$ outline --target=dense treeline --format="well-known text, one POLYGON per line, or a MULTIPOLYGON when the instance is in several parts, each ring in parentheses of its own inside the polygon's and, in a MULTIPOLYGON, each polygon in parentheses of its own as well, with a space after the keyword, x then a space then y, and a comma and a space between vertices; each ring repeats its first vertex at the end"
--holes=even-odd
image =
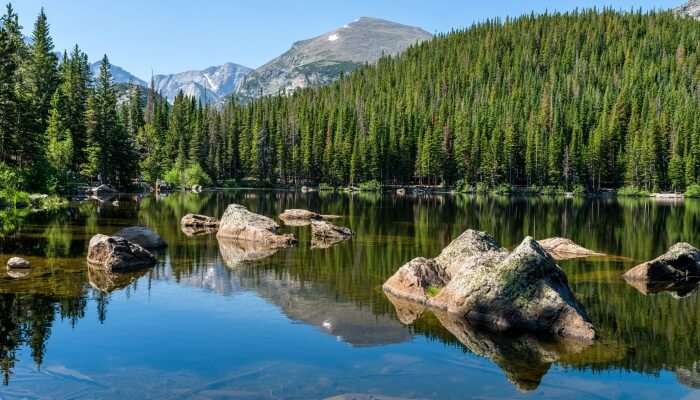
POLYGON ((144 101, 136 86, 120 95, 112 82, 106 56, 99 75, 91 78, 85 55, 77 48, 57 60, 43 11, 37 20, 30 44, 24 43, 16 16, 9 6, 0 31, 0 161, 18 170, 26 185, 63 188, 68 182, 100 180, 124 187, 140 178, 152 183, 159 179, 183 185, 253 178, 266 183, 311 182, 344 185, 373 180, 391 183, 513 185, 602 188, 630 186, 647 190, 683 190, 700 179, 700 57, 700 23, 668 12, 620 12, 593 10, 489 21, 443 35, 413 47, 400 56, 382 58, 377 65, 364 67, 323 88, 301 90, 289 96, 268 96, 243 105, 232 98, 222 106, 206 106, 180 93, 170 105, 150 87, 144 101))
POLYGON ((238 165, 246 173, 269 179, 307 178, 337 184, 375 179, 389 182, 453 183, 460 178, 469 183, 570 186, 581 185, 594 189, 627 185, 650 189, 681 189, 698 180, 700 156, 699 57, 700 24, 690 19, 678 18, 670 13, 591 11, 527 17, 503 21, 490 21, 444 35, 413 48, 398 58, 383 58, 376 67, 363 68, 330 87, 302 91, 290 97, 265 97, 242 109, 241 127, 233 136, 239 143, 238 165))

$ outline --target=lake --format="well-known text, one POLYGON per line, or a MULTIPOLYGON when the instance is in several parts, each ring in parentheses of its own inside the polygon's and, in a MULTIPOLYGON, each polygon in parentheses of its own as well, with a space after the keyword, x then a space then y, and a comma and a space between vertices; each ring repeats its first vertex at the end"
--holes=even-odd
POLYGON ((659 255, 679 240, 700 246, 700 202, 661 203, 646 199, 514 198, 455 195, 399 196, 388 194, 300 193, 244 190, 223 192, 177 193, 163 198, 124 196, 117 206, 88 201, 58 212, 21 215, 0 212, 2 265, 14 254, 30 259, 34 267, 26 277, 0 269, 0 362, 4 383, 0 388, 0 399, 48 398, 321 399, 409 399, 516 398, 700 398, 700 304, 695 285, 672 288, 636 288, 627 284, 620 275, 633 265, 659 255), (443 315, 386 298, 380 285, 404 263, 418 256, 432 257, 467 228, 485 230, 511 249, 528 234, 539 239, 558 235, 612 256, 561 262, 574 293, 587 310, 602 337, 590 347, 523 335, 504 335, 476 329, 443 315), (334 222, 354 229, 355 238, 327 249, 311 249, 310 227, 282 227, 298 237, 299 243, 258 260, 241 260, 234 249, 220 248, 214 235, 190 237, 180 230, 179 219, 189 211, 219 217, 229 203, 239 203, 260 214, 275 217, 286 208, 302 208, 343 217, 334 222), (115 275, 88 269, 85 259, 89 238, 96 233, 110 234, 130 225, 144 225, 158 232, 170 246, 158 254, 158 266, 138 273, 115 275))

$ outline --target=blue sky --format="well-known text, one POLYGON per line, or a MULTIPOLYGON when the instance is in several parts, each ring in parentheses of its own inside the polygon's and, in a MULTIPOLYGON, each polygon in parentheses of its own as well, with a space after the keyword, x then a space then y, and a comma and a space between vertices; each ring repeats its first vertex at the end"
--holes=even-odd
POLYGON ((632 8, 663 9, 675 7, 686 0, 461 0, 356 0, 334 1, 305 0, 301 1, 265 0, 202 0, 196 1, 174 0, 16 0, 13 4, 28 35, 41 6, 45 8, 57 49, 70 48, 76 43, 87 52, 92 61, 107 53, 112 62, 145 79, 152 74, 178 72, 231 62, 256 67, 287 50, 294 41, 309 38, 334 29, 361 16, 372 16, 421 27, 430 32, 443 32, 491 17, 517 16, 523 13, 605 6, 628 10, 632 8))

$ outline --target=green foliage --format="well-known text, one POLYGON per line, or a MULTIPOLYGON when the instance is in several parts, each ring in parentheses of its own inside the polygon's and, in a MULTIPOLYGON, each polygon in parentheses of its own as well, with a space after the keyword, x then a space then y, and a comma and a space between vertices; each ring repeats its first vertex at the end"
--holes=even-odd
POLYGON ((461 193, 474 193, 476 189, 472 186, 465 180, 461 179, 456 182, 455 187, 456 192, 461 193))
POLYGON ((179 164, 174 165, 165 175, 164 180, 169 184, 175 187, 186 189, 192 188, 193 186, 198 185, 204 186, 212 184, 212 180, 206 173, 200 165, 195 163, 196 164, 191 164, 185 167, 179 164))
POLYGON ((503 196, 510 195, 513 191, 513 189, 511 185, 505 184, 499 184, 493 191, 494 194, 503 196))
POLYGON ((582 185, 575 185, 572 190, 573 195, 576 196, 583 196, 587 193, 586 188, 582 185))
POLYGON ((381 183, 379 181, 375 180, 370 180, 372 181, 368 181, 360 183, 358 187, 359 187, 360 191, 369 192, 376 192, 381 191, 382 187, 381 183))
POLYGON ((425 291, 427 296, 433 298, 431 297, 436 297, 440 292, 442 289, 438 287, 433 286, 429 286, 425 291))
POLYGON ((617 191, 617 196, 638 197, 649 197, 650 193, 646 190, 635 187, 630 186, 626 186, 621 188, 617 191))
POLYGON ((486 183, 480 182, 478 182, 476 186, 476 193, 480 194, 484 194, 489 193, 489 187, 486 183))
POLYGON ((326 183, 320 183, 319 187, 319 191, 335 191, 335 187, 326 183))
POLYGON ((687 187, 685 194, 685 197, 690 198, 700 198, 700 184, 692 184, 687 187))

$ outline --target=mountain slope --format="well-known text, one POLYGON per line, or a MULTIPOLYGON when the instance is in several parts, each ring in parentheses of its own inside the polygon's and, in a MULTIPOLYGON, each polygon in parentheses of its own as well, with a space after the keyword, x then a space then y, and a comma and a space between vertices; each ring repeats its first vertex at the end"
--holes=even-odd
POLYGON ((227 96, 237 92, 245 78, 252 70, 247 67, 232 63, 227 63, 220 66, 213 66, 201 71, 188 71, 180 73, 167 75, 158 75, 154 76, 154 81, 156 90, 161 92, 171 103, 180 90, 186 95, 193 96, 198 99, 202 99, 208 103, 213 103, 218 102, 227 96))
POLYGON ((331 82, 338 78, 342 72, 348 72, 366 63, 372 63, 378 60, 383 54, 390 55, 398 54, 415 43, 431 39, 433 35, 421 29, 375 18, 363 17, 349 24, 311 39, 295 42, 290 50, 257 69, 247 78, 239 93, 242 97, 253 98, 262 95, 276 94, 281 91, 288 91, 306 87, 323 85, 331 82))
MULTIPOLYGON (((110 66, 110 70, 112 74, 113 81, 118 84, 135 84, 141 86, 147 86, 146 82, 127 71, 117 65, 111 64, 110 66)), ((94 77, 98 77, 101 62, 99 61, 90 64, 90 69, 94 77)))
POLYGON ((685 4, 675 9, 675 11, 677 14, 689 16, 700 20, 700 0, 690 0, 685 4))

